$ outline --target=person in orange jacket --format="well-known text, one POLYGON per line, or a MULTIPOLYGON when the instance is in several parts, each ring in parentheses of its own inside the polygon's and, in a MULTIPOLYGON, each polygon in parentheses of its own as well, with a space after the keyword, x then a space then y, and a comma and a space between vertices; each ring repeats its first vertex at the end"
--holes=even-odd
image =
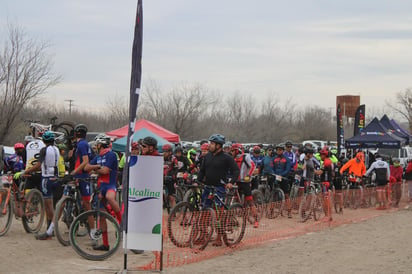
MULTIPOLYGON (((354 175, 357 177, 362 177, 366 172, 366 168, 364 162, 364 156, 363 152, 357 152, 356 157, 350 160, 345 164, 342 166, 339 172, 342 174, 347 170, 350 175, 354 175)), ((351 180, 356 180, 356 178, 355 178, 351 180)))

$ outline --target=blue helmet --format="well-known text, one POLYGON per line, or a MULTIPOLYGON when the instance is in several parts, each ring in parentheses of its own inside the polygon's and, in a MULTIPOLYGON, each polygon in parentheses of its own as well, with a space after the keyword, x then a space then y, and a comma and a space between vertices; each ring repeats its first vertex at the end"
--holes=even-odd
POLYGON ((55 140, 55 136, 53 132, 49 131, 46 131, 42 136, 42 140, 46 142, 53 142, 55 140))
POLYGON ((209 141, 212 142, 223 145, 224 143, 225 145, 225 137, 223 135, 219 134, 214 134, 209 137, 209 141))

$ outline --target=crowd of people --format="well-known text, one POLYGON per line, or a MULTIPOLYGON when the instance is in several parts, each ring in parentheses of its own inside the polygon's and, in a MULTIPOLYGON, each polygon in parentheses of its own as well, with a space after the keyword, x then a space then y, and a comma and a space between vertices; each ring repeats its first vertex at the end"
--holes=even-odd
MULTIPOLYGON (((385 189, 388 183, 396 195, 392 205, 398 207, 401 196, 401 183, 404 178, 409 184, 409 197, 412 197, 412 161, 403 169, 398 159, 391 159, 390 162, 385 161, 377 153, 371 163, 365 163, 365 153, 361 150, 354 152, 354 157, 339 156, 337 148, 327 147, 315 149, 308 145, 295 148, 290 140, 281 144, 265 146, 259 145, 248 148, 237 142, 229 143, 222 134, 214 134, 202 141, 199 149, 182 147, 178 144, 164 144, 160 154, 157 140, 149 136, 131 144, 131 155, 143 155, 164 157, 164 184, 168 191, 168 201, 172 207, 176 204, 175 195, 175 181, 178 173, 197 174, 197 180, 205 185, 202 197, 203 207, 212 206, 207 198, 211 186, 218 189, 217 193, 224 200, 225 190, 236 184, 243 195, 245 206, 250 207, 255 220, 253 226, 258 229, 259 223, 253 201, 252 190, 258 188, 260 175, 274 174, 283 177, 280 187, 285 194, 288 217, 291 217, 291 206, 288 198, 294 174, 299 174, 302 178, 298 194, 302 196, 306 180, 320 180, 324 193, 333 187, 337 194, 342 212, 343 205, 342 184, 343 175, 348 174, 351 184, 360 184, 359 178, 372 176, 377 186, 377 210, 389 207, 385 189)), ((61 197, 61 186, 58 179, 67 174, 72 175, 79 184, 84 210, 91 209, 90 197, 91 193, 90 183, 87 179, 91 173, 98 174, 98 185, 101 189, 101 193, 114 211, 120 224, 122 217, 121 205, 116 202, 116 189, 122 181, 122 171, 125 166, 125 155, 111 151, 111 138, 103 134, 97 136, 92 147, 86 140, 87 126, 79 123, 64 144, 55 145, 55 135, 51 132, 44 132, 41 137, 44 145, 32 158, 27 159, 26 146, 19 142, 14 145, 15 153, 4 160, 4 173, 12 172, 17 183, 21 176, 32 175, 26 179, 26 189, 37 187, 43 194, 48 224, 45 232, 34 236, 39 240, 52 239, 54 227, 53 220, 55 202, 61 197)), ((108 250, 107 237, 103 232, 103 245, 92 247, 97 250, 108 250)), ((219 236, 214 245, 222 245, 219 236)), ((91 233, 94 225, 90 223, 91 233)))

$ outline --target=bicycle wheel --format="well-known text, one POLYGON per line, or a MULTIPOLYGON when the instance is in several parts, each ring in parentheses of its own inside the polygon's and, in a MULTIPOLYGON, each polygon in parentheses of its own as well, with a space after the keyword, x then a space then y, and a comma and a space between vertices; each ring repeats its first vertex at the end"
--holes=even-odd
POLYGON ((182 201, 184 201, 184 195, 183 191, 181 187, 177 187, 176 190, 176 204, 182 201))
POLYGON ((277 217, 282 213, 285 203, 285 196, 283 190, 279 188, 276 188, 272 191, 269 204, 267 207, 267 211, 266 214, 269 219, 272 219, 277 217))
POLYGON ((198 188, 194 189, 188 189, 185 194, 183 200, 185 202, 189 202, 192 206, 194 210, 200 210, 201 200, 201 194, 200 189, 196 189, 198 188))
POLYGON ((43 199, 42 194, 39 190, 35 189, 31 189, 25 196, 25 200, 24 204, 23 209, 25 213, 22 218, 22 223, 24 228, 27 233, 37 233, 41 228, 43 224, 45 215, 45 208, 43 199))
POLYGON ((6 205, 6 201, 8 192, 6 189, 0 189, 0 236, 2 236, 6 234, 10 228, 12 221, 12 202, 10 199, 6 205))
POLYGON ((324 214, 324 210, 323 199, 322 194, 319 194, 314 197, 314 201, 312 210, 314 219, 316 221, 320 219, 324 214))
POLYGON ((255 190, 252 190, 253 201, 256 208, 256 213, 257 221, 260 221, 262 218, 265 211, 265 206, 264 197, 262 193, 262 192, 257 189, 253 189, 255 190))
POLYGON ((223 240, 227 247, 231 247, 236 245, 240 243, 244 236, 246 225, 246 215, 243 207, 237 203, 233 203, 225 213, 225 220, 223 224, 224 228, 223 233, 223 240))
POLYGON ((75 127, 74 123, 68 121, 64 121, 56 125, 52 126, 52 131, 59 132, 63 133, 62 137, 58 136, 57 135, 56 142, 57 143, 64 143, 66 138, 74 128, 75 127))
POLYGON ((269 186, 265 185, 259 185, 258 188, 258 190, 262 193, 264 197, 264 201, 265 203, 269 203, 270 201, 271 194, 269 186))
POLYGON ((300 202, 298 214, 301 222, 305 222, 311 217, 313 206, 314 200, 315 202, 315 197, 316 197, 314 193, 309 192, 309 193, 306 194, 302 196, 301 202, 300 202))
POLYGON ((121 239, 121 235, 120 228, 116 220, 111 215, 106 212, 95 210, 90 210, 80 214, 80 215, 75 218, 70 227, 70 232, 69 237, 71 245, 76 252, 85 259, 98 261, 103 260, 113 255, 117 250, 120 245, 121 239), (84 224, 88 223, 91 220, 96 231, 94 232, 91 230, 89 235, 83 235, 78 231, 84 228, 84 224))
POLYGON ((194 210, 191 204, 187 202, 180 202, 174 207, 170 213, 168 218, 167 227, 168 235, 173 244, 178 247, 188 247, 190 244, 190 240, 192 229, 194 222, 194 210))
POLYGON ((208 208, 200 211, 195 211, 193 217, 194 223, 192 226, 192 230, 190 236, 190 247, 194 249, 204 250, 208 244, 211 240, 216 222, 216 216, 215 212, 212 208, 208 208))
MULTIPOLYGON (((59 242, 64 246, 70 245, 69 233, 70 231, 70 226, 74 219, 79 215, 80 211, 75 200, 71 197, 65 196, 57 203, 55 212, 54 217, 54 228, 55 234, 59 242)), ((78 233, 83 236, 88 233, 88 229, 86 225, 83 225, 82 229, 79 228, 78 233)))

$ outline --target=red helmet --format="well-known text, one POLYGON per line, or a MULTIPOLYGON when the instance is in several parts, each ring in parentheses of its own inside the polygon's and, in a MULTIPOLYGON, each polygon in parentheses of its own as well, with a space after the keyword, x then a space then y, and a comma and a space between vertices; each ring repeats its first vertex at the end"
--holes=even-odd
POLYGON ((201 150, 209 150, 209 143, 205 143, 201 145, 201 150))
POLYGON ((243 146, 239 143, 236 143, 232 144, 231 148, 232 152, 234 150, 238 153, 242 153, 243 149, 243 146))
POLYGON ((172 146, 169 144, 164 144, 162 147, 163 152, 171 152, 172 150, 172 146))
POLYGON ((15 151, 17 149, 24 149, 25 147, 23 143, 16 143, 14 146, 15 151))
POLYGON ((261 148, 258 146, 254 146, 253 148, 253 152, 259 154, 261 152, 261 148))
POLYGON ((133 151, 133 149, 134 149, 138 150, 139 148, 139 143, 137 142, 132 142, 131 146, 133 151))
POLYGON ((329 155, 329 151, 327 149, 324 148, 319 152, 321 156, 322 155, 328 156, 329 155))

